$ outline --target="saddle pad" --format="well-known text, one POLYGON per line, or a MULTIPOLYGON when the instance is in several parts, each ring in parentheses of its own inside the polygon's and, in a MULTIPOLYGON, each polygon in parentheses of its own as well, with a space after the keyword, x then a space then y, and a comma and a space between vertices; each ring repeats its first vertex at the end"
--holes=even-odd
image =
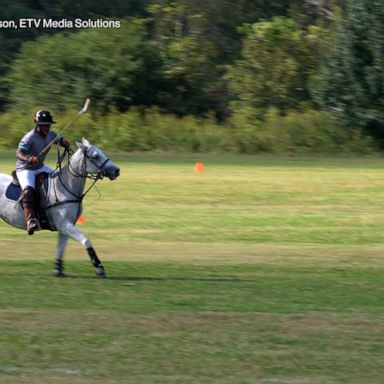
POLYGON ((20 185, 16 185, 12 183, 10 183, 6 190, 6 198, 12 200, 17 201, 19 198, 21 194, 21 189, 20 185))
MULTIPOLYGON (((21 189, 20 185, 15 185, 12 181, 7 187, 5 195, 7 199, 17 201, 20 197, 21 193, 21 189)), ((46 177, 43 180, 44 188, 47 192, 48 188, 48 177, 46 177)))

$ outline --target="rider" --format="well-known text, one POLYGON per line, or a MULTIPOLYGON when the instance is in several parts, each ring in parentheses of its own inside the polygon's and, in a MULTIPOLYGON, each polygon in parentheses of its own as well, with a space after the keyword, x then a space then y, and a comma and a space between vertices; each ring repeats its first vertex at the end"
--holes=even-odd
POLYGON ((44 164, 44 160, 50 149, 50 144, 56 143, 66 148, 70 145, 68 141, 64 139, 53 131, 50 130, 51 124, 55 124, 49 111, 45 110, 38 110, 34 116, 35 128, 24 135, 19 144, 16 154, 17 159, 16 166, 16 171, 22 191, 22 200, 27 228, 28 233, 32 234, 36 230, 40 229, 40 225, 36 215, 36 205, 35 176, 43 172, 51 174, 54 170, 44 164), (42 154, 42 150, 48 147, 42 154))

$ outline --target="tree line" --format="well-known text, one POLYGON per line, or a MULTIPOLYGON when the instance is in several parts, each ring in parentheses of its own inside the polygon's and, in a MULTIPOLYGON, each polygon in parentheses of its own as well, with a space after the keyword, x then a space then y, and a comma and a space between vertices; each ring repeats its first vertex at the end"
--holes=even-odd
POLYGON ((384 122, 382 118, 384 43, 384 0, 290 0, 282 1, 244 0, 240 1, 214 0, 175 0, 87 1, 70 8, 65 0, 55 2, 23 0, 18 7, 10 5, 4 18, 34 16, 58 18, 94 18, 120 19, 121 28, 109 29, 0 31, 1 50, 4 58, 1 68, 0 128, 3 132, 0 146, 12 146, 28 123, 27 114, 37 108, 46 107, 65 121, 88 96, 92 99, 92 114, 70 135, 76 136, 80 131, 90 138, 116 149, 129 150, 236 151, 243 153, 270 152, 365 152, 384 147, 384 122))

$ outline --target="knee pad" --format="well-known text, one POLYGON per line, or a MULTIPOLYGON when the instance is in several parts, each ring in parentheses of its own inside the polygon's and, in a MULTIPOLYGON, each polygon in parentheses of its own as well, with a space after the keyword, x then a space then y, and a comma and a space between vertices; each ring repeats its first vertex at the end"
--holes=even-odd
POLYGON ((22 193, 23 195, 22 201, 24 208, 34 208, 35 206, 35 189, 29 186, 25 188, 22 193))

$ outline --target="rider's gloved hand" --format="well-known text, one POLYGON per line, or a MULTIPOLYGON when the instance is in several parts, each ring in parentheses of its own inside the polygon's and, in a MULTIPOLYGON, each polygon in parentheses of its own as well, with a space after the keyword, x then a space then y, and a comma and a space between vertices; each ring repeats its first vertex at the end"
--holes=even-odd
POLYGON ((63 138, 60 142, 60 145, 65 148, 67 149, 71 146, 70 145, 69 141, 68 141, 64 139, 63 138))
POLYGON ((37 163, 38 163, 39 160, 38 157, 31 155, 33 156, 28 156, 27 159, 28 163, 33 165, 37 163))

